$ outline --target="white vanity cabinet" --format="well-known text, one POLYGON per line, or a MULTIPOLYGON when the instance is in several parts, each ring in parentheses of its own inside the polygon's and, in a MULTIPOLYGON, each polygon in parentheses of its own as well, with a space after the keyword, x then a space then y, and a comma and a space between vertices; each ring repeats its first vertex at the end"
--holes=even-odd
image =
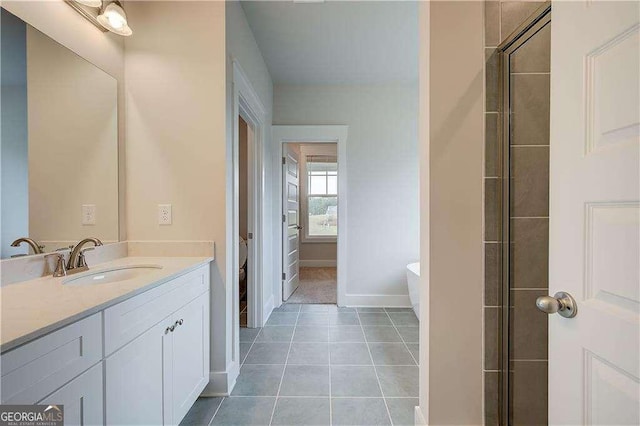
POLYGON ((106 423, 115 425, 158 424, 178 424, 198 397, 208 382, 209 372, 209 277, 208 268, 200 268, 171 282, 105 310, 105 349, 114 351, 105 358, 106 423), (117 348, 131 338, 129 342, 117 348))
POLYGON ((105 360, 106 416, 107 424, 119 425, 178 424, 186 414, 208 382, 209 368, 209 293, 206 292, 132 341, 105 360))
POLYGON ((160 425, 179 424, 209 381, 209 265, 207 264, 140 293, 121 302, 2 354, 0 402, 4 404, 64 404, 65 424, 106 425, 160 425))

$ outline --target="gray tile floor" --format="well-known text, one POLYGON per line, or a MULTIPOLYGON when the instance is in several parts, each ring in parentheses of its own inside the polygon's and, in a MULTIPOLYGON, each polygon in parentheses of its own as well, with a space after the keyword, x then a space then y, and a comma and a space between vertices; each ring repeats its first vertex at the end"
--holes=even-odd
POLYGON ((223 398, 200 398, 181 423, 185 425, 288 425, 292 426, 313 425, 414 425, 414 408, 418 403, 418 321, 411 309, 397 308, 339 308, 335 305, 285 304, 272 313, 265 327, 261 329, 240 328, 241 370, 231 396, 223 398))

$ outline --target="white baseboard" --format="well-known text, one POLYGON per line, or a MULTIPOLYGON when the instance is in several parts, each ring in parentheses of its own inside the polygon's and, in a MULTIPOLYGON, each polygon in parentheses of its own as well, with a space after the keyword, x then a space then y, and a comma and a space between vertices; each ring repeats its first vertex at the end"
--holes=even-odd
POLYGON ((425 426, 428 424, 427 423, 422 413, 420 406, 416 406, 415 408, 414 415, 415 425, 418 426, 425 426))
POLYGON ((258 326, 262 327, 266 323, 274 308, 274 299, 273 295, 271 295, 268 300, 265 304, 263 308, 263 316, 262 323, 258 326))
POLYGON ((300 267, 336 267, 337 265, 337 260, 324 260, 321 259, 317 260, 299 260, 299 263, 300 267))
POLYGON ((370 295, 364 294, 345 294, 343 300, 340 301, 340 306, 355 307, 401 307, 412 308, 408 295, 378 295, 374 294, 370 295))
POLYGON ((236 382, 236 380, 239 374, 239 365, 235 362, 230 365, 227 371, 222 371, 218 372, 212 371, 210 373, 210 378, 209 382, 201 394, 204 397, 211 397, 226 396, 230 395, 236 382))

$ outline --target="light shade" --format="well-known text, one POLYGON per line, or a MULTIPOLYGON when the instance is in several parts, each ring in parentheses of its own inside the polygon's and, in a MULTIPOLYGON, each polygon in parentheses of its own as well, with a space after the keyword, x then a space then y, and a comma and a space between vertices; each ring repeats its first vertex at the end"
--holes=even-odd
POLYGON ((124 10, 119 3, 114 1, 105 6, 101 12, 97 17, 98 22, 105 28, 110 31, 123 36, 129 36, 132 34, 132 30, 128 25, 126 14, 124 10))
POLYGON ((88 7, 96 8, 100 8, 102 5, 102 0, 73 0, 77 3, 88 7))

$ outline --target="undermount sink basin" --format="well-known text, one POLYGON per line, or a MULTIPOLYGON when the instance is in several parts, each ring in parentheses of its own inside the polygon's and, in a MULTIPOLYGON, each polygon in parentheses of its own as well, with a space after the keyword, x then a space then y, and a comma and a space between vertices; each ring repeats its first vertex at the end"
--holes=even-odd
POLYGON ((162 266, 158 265, 132 265, 128 266, 115 267, 98 271, 88 271, 90 272, 74 277, 72 276, 62 281, 64 285, 75 286, 96 285, 100 284, 113 283, 141 277, 152 272, 162 269, 162 266))

